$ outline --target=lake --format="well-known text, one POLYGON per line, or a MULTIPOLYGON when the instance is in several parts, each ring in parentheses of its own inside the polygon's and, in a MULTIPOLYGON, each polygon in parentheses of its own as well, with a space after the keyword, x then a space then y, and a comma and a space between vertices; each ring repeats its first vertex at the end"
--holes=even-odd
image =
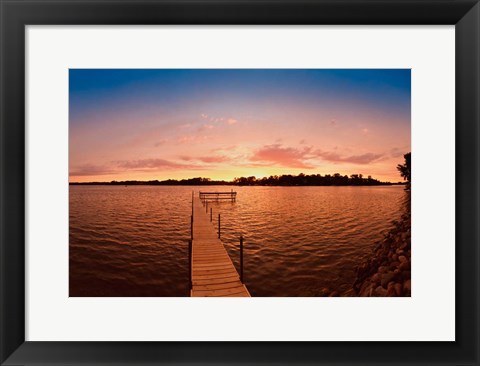
MULTIPOLYGON (((238 193, 236 202, 211 203, 214 215, 221 214, 222 240, 236 267, 239 268, 239 236, 244 236, 244 281, 252 296, 321 296, 326 288, 347 296, 355 279, 355 267, 368 257, 376 243, 400 216, 406 194, 403 186, 319 187, 274 187, 246 186, 233 188, 238 193)), ((70 296, 188 296, 188 240, 190 235, 191 191, 230 191, 232 187, 210 186, 75 186, 70 186, 70 233, 69 237, 70 277, 70 296)))

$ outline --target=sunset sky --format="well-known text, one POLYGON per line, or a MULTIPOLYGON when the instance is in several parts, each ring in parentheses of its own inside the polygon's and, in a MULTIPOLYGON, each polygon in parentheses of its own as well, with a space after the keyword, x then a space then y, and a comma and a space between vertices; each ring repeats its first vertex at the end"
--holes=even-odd
POLYGON ((147 69, 115 70, 71 69, 69 73, 69 116, 70 182, 125 180, 158 180, 200 177, 229 180, 242 176, 265 176, 285 174, 363 174, 385 181, 401 181, 395 165, 403 162, 403 154, 410 151, 411 135, 411 81, 409 69, 376 70, 372 69, 353 70, 249 69, 151 70, 147 69))

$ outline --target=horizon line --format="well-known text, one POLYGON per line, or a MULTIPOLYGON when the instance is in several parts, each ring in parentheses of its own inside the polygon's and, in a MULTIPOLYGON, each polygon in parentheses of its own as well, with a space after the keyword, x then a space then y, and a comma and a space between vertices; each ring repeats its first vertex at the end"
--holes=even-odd
MULTIPOLYGON (((285 176, 298 177, 301 175, 283 174, 281 175, 277 175, 265 176, 258 178, 256 176, 242 177, 235 177, 234 179, 228 180, 221 179, 221 180, 214 179, 207 177, 195 177, 178 179, 170 178, 165 179, 161 180, 157 179, 141 180, 130 179, 122 180, 115 180, 93 181, 84 182, 78 181, 69 181, 69 184, 93 184, 124 183, 128 182, 145 183, 151 183, 155 182, 162 183, 170 181, 177 182, 179 183, 183 181, 201 180, 205 183, 219 183, 240 184, 234 180, 238 179, 247 179, 251 177, 255 177, 255 181, 260 181, 264 179, 268 179, 271 177, 280 177, 285 176)), ((349 175, 340 175, 341 179, 347 176, 348 180, 352 180, 351 176, 355 175, 359 176, 362 175, 361 179, 367 181, 370 179, 379 183, 390 184, 407 184, 407 182, 400 179, 397 181, 382 181, 377 179, 372 176, 369 177, 367 174, 366 178, 363 174, 353 174, 349 175)), ((322 175, 320 174, 305 174, 304 173, 305 177, 318 175, 322 178, 328 177, 334 177, 334 174, 339 174, 338 172, 333 174, 322 175)))

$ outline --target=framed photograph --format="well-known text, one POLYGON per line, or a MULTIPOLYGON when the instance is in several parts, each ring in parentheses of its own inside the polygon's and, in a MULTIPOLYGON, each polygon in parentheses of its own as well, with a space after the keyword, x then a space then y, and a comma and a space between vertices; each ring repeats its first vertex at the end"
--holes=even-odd
POLYGON ((264 2, 242 1, 209 2, 131 1, 1 1, 1 216, 1 275, 0 364, 304 364, 479 365, 479 174, 480 6, 477 1, 300 1, 264 2))

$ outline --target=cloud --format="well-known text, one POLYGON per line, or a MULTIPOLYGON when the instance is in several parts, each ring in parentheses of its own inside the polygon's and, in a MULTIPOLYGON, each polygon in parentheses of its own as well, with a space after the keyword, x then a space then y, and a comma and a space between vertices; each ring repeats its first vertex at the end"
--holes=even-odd
POLYGON ((163 169, 193 168, 195 168, 195 165, 190 165, 179 163, 174 162, 163 159, 153 158, 148 159, 130 160, 118 161, 114 162, 116 166, 123 169, 140 170, 163 169))
POLYGON ((75 168, 74 168, 69 172, 69 176, 85 176, 104 175, 115 174, 115 171, 110 167, 103 165, 84 164, 75 168))
POLYGON ((203 165, 193 164, 187 164, 156 158, 147 158, 149 159, 127 160, 113 161, 108 164, 102 165, 98 165, 86 164, 73 169, 70 171, 69 176, 91 176, 112 175, 122 173, 126 171, 153 171, 162 169, 163 170, 192 169, 203 169, 203 165))
POLYGON ((219 147, 211 149, 210 151, 216 153, 214 152, 218 152, 231 151, 237 149, 237 145, 231 145, 229 146, 223 147, 219 147))
POLYGON ((224 156, 212 156, 196 157, 186 156, 182 156, 179 158, 185 161, 199 161, 205 163, 220 163, 232 160, 228 157, 224 156))
POLYGON ((154 143, 154 147, 158 147, 166 143, 168 141, 165 139, 161 139, 163 140, 160 140, 154 143))
POLYGON ((384 157, 384 154, 365 153, 360 155, 342 156, 336 152, 332 152, 317 150, 315 153, 316 155, 324 160, 335 163, 343 163, 364 164, 368 164, 379 159, 384 157))
POLYGON ((181 136, 177 138, 177 142, 181 144, 188 143, 192 143, 203 142, 207 140, 208 140, 209 137, 204 135, 184 135, 186 136, 181 136))
POLYGON ((224 123, 230 125, 236 124, 238 121, 238 120, 232 117, 216 117, 208 115, 208 114, 203 113, 200 115, 201 119, 208 121, 211 123, 215 123, 219 124, 220 123, 224 123))
POLYGON ((198 130, 200 132, 210 130, 214 128, 214 125, 208 123, 206 124, 205 124, 199 127, 198 130))
POLYGON ((405 151, 407 150, 399 148, 395 147, 396 148, 391 149, 390 153, 391 157, 396 158, 401 157, 406 153, 405 151))
POLYGON ((311 151, 311 147, 307 147, 300 149, 289 147, 284 147, 280 144, 274 144, 272 145, 267 145, 262 148, 257 150, 250 158, 250 161, 269 163, 282 166, 294 168, 302 168, 309 169, 315 167, 309 164, 304 161, 312 158, 311 151))
POLYGON ((316 167, 309 161, 315 159, 319 159, 333 163, 347 163, 363 165, 371 163, 384 157, 384 154, 368 153, 357 155, 351 155, 343 156, 336 152, 330 151, 315 150, 311 147, 296 148, 292 147, 285 147, 280 144, 275 144, 271 145, 267 145, 259 149, 251 156, 249 160, 257 165, 276 165, 293 168, 301 168, 310 169, 316 167))

